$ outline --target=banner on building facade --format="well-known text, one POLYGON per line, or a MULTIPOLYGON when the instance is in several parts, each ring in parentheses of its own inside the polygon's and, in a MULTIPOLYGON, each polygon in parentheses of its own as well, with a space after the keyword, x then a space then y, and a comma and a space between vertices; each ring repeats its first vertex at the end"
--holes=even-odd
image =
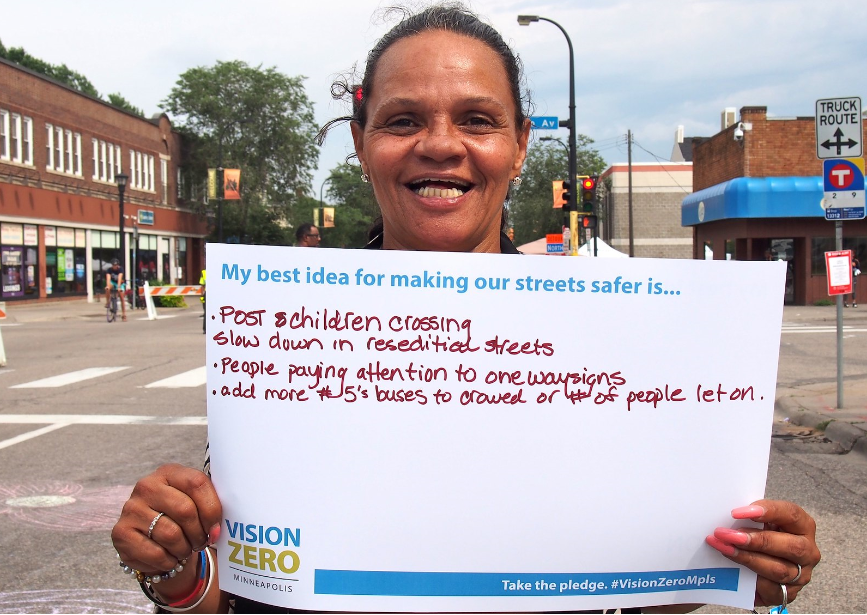
POLYGON ((239 186, 240 182, 240 169, 224 169, 223 186, 223 198, 226 200, 240 200, 239 186))
POLYGON ((207 190, 208 198, 211 199, 217 199, 217 174, 215 168, 208 168, 207 190))

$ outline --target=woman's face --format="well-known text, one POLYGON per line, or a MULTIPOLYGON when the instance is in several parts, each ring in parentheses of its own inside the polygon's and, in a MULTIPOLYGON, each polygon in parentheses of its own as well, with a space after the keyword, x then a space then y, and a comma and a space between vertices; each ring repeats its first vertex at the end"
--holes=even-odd
POLYGON ((519 175, 525 157, 530 124, 516 125, 516 110, 502 59, 483 42, 458 34, 436 30, 402 39, 387 49, 378 62, 367 102, 367 126, 352 125, 353 140, 364 172, 370 177, 384 220, 384 249, 498 252, 502 208, 511 179, 519 175))

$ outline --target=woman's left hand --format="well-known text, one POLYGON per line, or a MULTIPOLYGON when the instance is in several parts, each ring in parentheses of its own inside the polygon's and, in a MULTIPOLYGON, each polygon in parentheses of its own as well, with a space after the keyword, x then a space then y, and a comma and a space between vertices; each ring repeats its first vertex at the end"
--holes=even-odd
POLYGON ((801 589, 810 581, 813 569, 820 560, 821 556, 815 540, 816 525, 814 519, 800 507, 790 502, 775 500, 758 500, 751 505, 732 510, 733 519, 747 519, 765 524, 763 528, 717 528, 712 536, 707 537, 706 542, 729 559, 755 571, 758 575, 755 600, 755 606, 773 606, 783 603, 782 583, 786 585, 788 602, 793 601, 801 589))

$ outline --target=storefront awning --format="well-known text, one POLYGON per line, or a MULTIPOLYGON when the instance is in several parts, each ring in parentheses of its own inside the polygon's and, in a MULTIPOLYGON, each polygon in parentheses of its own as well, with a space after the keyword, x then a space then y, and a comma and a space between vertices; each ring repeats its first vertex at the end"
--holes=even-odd
POLYGON ((784 177, 736 178, 689 195, 682 201, 682 226, 690 226, 725 219, 786 218, 824 218, 824 211, 820 205, 824 192, 822 176, 809 177, 784 177))

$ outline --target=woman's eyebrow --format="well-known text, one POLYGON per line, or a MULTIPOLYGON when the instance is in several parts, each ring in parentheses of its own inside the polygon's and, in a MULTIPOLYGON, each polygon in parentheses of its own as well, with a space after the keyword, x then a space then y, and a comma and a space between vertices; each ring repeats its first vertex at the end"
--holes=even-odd
MULTIPOLYGON (((461 105, 493 105, 505 112, 507 107, 497 98, 486 96, 472 96, 458 100, 461 105)), ((417 99, 399 96, 395 96, 381 102, 378 108, 390 108, 394 106, 400 106, 414 108, 421 106, 422 102, 417 99)))

